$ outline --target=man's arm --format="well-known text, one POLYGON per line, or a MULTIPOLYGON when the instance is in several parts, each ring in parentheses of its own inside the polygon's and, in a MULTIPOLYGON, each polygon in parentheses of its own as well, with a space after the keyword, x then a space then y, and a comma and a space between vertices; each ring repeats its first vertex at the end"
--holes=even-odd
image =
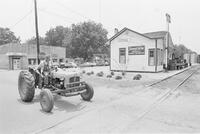
POLYGON ((40 74, 42 74, 42 73, 44 69, 44 61, 41 61, 39 65, 36 67, 36 71, 40 74), (39 72, 40 69, 41 72, 39 72))

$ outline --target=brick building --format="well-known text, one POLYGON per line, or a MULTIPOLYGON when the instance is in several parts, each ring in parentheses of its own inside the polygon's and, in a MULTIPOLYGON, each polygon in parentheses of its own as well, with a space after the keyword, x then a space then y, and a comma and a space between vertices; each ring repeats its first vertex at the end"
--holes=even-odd
MULTIPOLYGON (((0 47, 0 69, 25 69, 29 66, 34 65, 36 65, 37 58, 36 51, 37 53, 36 45, 34 44, 23 44, 12 43, 8 44, 2 45, 0 47)), ((65 58, 66 54, 66 50, 65 47, 58 47, 52 46, 40 45, 40 52, 47 55, 50 55, 54 62, 62 62, 65 58)))

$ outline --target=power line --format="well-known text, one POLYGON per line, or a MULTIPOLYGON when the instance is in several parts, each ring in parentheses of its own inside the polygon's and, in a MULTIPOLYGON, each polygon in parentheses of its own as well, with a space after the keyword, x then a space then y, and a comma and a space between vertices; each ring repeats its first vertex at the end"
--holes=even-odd
POLYGON ((13 28, 14 27, 22 21, 27 17, 29 17, 27 16, 31 14, 33 10, 31 9, 28 13, 17 21, 14 25, 10 26, 10 28, 13 28))
POLYGON ((53 15, 60 18, 64 18, 66 20, 70 23, 75 23, 72 21, 70 21, 68 17, 62 15, 52 12, 42 9, 39 9, 39 11, 41 11, 50 15, 53 15))
POLYGON ((57 1, 56 3, 55 1, 56 4, 71 12, 77 15, 86 19, 90 20, 90 18, 72 9, 57 1))

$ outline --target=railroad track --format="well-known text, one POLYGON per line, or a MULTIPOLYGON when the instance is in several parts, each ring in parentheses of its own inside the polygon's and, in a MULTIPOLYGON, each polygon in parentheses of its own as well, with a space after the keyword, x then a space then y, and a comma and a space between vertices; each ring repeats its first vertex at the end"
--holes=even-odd
POLYGON ((136 120, 140 120, 141 119, 147 114, 153 110, 157 105, 164 101, 180 87, 195 73, 200 69, 200 67, 198 66, 194 66, 196 67, 193 67, 185 71, 183 71, 183 72, 173 76, 168 79, 166 79, 155 84, 150 85, 149 87, 162 89, 168 91, 166 91, 158 97, 155 100, 151 105, 140 114, 136 120))
MULTIPOLYGON (((137 117, 134 121, 134 123, 137 123, 137 121, 141 120, 144 116, 153 110, 159 104, 165 100, 175 91, 189 79, 200 67, 197 67, 197 66, 186 70, 166 79, 160 81, 150 85, 148 86, 153 89, 154 88, 161 88, 164 90, 168 90, 159 96, 153 103, 142 112, 137 117), (165 88, 162 87, 166 85, 169 85, 165 88), (169 84, 173 82, 175 84, 169 84)), ((92 108, 80 113, 78 113, 70 117, 66 118, 59 122, 55 123, 55 124, 39 130, 33 132, 34 134, 37 133, 37 134, 42 133, 59 125, 65 122, 82 115, 88 112, 94 111, 95 110, 99 110, 108 106, 112 105, 112 103, 110 104, 105 105, 107 106, 100 106, 97 108, 92 108)), ((149 90, 149 88, 144 89, 147 90, 149 90)))

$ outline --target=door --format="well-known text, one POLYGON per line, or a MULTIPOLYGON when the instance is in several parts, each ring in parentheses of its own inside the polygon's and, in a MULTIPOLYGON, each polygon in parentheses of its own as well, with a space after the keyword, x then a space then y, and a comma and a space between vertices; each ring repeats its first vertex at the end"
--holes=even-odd
POLYGON ((126 48, 119 48, 119 63, 122 64, 126 64, 126 48))
POLYGON ((16 70, 20 69, 20 59, 18 58, 14 58, 13 61, 13 69, 16 70))

